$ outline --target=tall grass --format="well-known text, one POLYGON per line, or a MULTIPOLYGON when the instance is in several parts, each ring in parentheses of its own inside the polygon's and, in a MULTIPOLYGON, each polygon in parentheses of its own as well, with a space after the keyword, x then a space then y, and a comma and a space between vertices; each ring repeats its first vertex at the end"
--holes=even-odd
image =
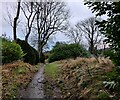
POLYGON ((17 61, 15 62, 3 65, 2 68, 2 87, 3 85, 2 92, 2 97, 3 99, 8 98, 10 98, 12 100, 12 99, 17 97, 17 92, 20 88, 24 88, 28 85, 36 71, 38 70, 37 66, 33 66, 27 63, 25 63, 22 61, 17 61))
MULTIPOLYGON (((103 75, 107 72, 111 72, 114 67, 111 60, 108 58, 102 58, 98 57, 100 58, 83 58, 71 59, 63 61, 63 66, 61 67, 62 71, 60 72, 62 72, 60 76, 63 81, 64 85, 63 94, 65 98, 73 98, 77 97, 78 99, 82 99, 83 96, 84 100, 92 100, 92 96, 98 96, 95 94, 98 94, 100 89, 102 89, 102 80, 104 80, 105 76, 103 75)), ((98 98, 96 97, 95 97, 96 99, 98 98)))

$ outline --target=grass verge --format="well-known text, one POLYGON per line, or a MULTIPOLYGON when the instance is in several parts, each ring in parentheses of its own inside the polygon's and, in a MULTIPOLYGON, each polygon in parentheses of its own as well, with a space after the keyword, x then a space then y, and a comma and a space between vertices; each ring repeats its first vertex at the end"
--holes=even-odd
POLYGON ((58 72, 57 74, 58 70, 58 67, 56 63, 55 62, 53 63, 47 64, 45 68, 45 71, 46 75, 47 75, 52 78, 56 78, 54 77, 57 76, 58 72))
POLYGON ((61 92, 59 86, 57 85, 59 73, 60 73, 60 67, 59 69, 60 63, 56 62, 52 62, 54 63, 50 63, 45 66, 45 78, 46 82, 45 83, 44 88, 46 96, 46 98, 60 98, 61 96, 61 92))

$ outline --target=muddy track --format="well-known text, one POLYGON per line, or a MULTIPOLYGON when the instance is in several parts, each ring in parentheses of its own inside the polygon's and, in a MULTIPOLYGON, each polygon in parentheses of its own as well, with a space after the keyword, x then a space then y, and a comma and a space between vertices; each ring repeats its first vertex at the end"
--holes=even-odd
POLYGON ((44 67, 40 67, 39 71, 36 73, 31 82, 28 86, 27 89, 21 90, 19 94, 20 98, 45 98, 43 87, 44 85, 43 80, 44 82, 44 67))

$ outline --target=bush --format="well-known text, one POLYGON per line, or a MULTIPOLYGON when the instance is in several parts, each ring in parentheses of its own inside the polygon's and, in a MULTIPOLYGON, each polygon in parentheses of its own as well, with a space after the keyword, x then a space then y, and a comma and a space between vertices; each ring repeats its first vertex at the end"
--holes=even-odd
POLYGON ((80 45, 78 44, 58 44, 52 49, 51 54, 48 60, 50 62, 61 60, 69 58, 74 58, 75 59, 77 57, 89 57, 90 55, 88 51, 80 45))
POLYGON ((37 64, 39 61, 39 57, 38 52, 25 41, 23 40, 17 39, 17 42, 21 47, 23 51, 26 55, 24 57, 24 61, 31 64, 37 64))
POLYGON ((103 54, 105 57, 110 57, 110 58, 113 62, 115 65, 120 65, 120 59, 119 61, 120 57, 120 50, 119 50, 115 52, 114 50, 110 49, 109 50, 105 50, 103 54))
POLYGON ((115 86, 112 90, 109 85, 109 87, 106 87, 106 88, 111 90, 108 90, 115 93, 115 97, 116 99, 114 100, 118 100, 120 97, 120 67, 115 67, 111 72, 107 73, 106 74, 107 77, 105 81, 109 82, 114 81, 116 85, 115 86))
POLYGON ((115 65, 119 65, 120 67, 120 51, 116 51, 118 52, 113 52, 111 56, 110 57, 112 61, 113 61, 115 65))
POLYGON ((103 91, 101 92, 100 92, 98 96, 97 95, 98 100, 111 100, 111 99, 108 94, 104 91, 103 91))
POLYGON ((6 41, 8 40, 3 40, 2 43, 2 62, 3 64, 12 62, 13 61, 17 60, 22 59, 22 58, 24 55, 24 54, 20 46, 14 42, 6 41))
POLYGON ((44 52, 45 59, 48 59, 50 55, 50 52, 48 51, 46 52, 44 52))
POLYGON ((111 48, 108 48, 97 50, 97 54, 100 55, 105 56, 103 57, 108 57, 112 60, 114 64, 118 66, 119 64, 120 66, 120 59, 119 61, 120 57, 120 49, 114 50, 114 49, 110 47, 111 48))

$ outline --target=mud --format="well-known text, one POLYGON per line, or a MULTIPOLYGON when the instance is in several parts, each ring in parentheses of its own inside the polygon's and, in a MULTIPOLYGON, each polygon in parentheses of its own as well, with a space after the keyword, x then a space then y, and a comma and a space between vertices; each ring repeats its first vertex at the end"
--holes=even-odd
POLYGON ((44 85, 44 67, 40 67, 39 71, 36 73, 31 82, 26 89, 20 90, 19 95, 20 98, 45 98, 43 87, 44 85))

